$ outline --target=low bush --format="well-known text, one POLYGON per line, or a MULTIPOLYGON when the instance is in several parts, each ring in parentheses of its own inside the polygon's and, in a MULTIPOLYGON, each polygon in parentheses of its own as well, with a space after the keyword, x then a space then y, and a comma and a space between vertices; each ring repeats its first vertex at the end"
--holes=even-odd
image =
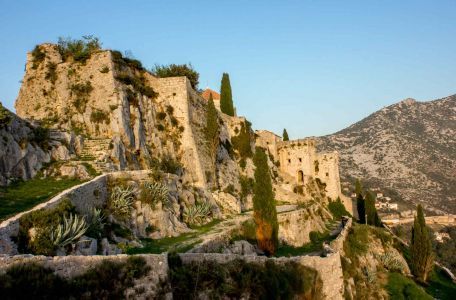
POLYGON ((173 64, 168 65, 157 65, 153 68, 152 73, 158 77, 162 78, 171 77, 175 77, 184 76, 188 78, 193 89, 197 90, 199 82, 199 73, 195 71, 191 64, 183 64, 179 65, 173 64))
POLYGON ((106 260, 93 267, 84 273, 71 279, 66 279, 55 274, 53 270, 36 264, 17 264, 7 269, 5 274, 0 275, 0 293, 3 299, 121 299, 125 298, 125 291, 134 285, 134 280, 144 277, 150 272, 150 268, 142 257, 131 256, 127 258, 126 262, 118 262, 106 260))
POLYGON ((269 260, 263 265, 256 263, 249 263, 242 260, 236 260, 225 263, 219 263, 212 261, 193 262, 188 264, 183 264, 179 256, 175 254, 169 254, 168 260, 170 268, 169 275, 173 292, 173 296, 177 299, 199 299, 205 296, 210 299, 239 299, 243 298, 256 299, 322 299, 321 290, 322 283, 317 271, 294 262, 288 262, 280 265, 269 260))
POLYGON ((139 198, 141 202, 149 204, 153 209, 157 203, 161 202, 165 207, 168 203, 168 199, 169 191, 167 186, 159 182, 144 182, 141 187, 141 192, 139 198))
POLYGON ((83 36, 82 39, 76 39, 59 37, 58 44, 58 48, 63 60, 65 61, 71 58, 76 62, 85 63, 90 57, 93 53, 101 49, 101 44, 98 38, 91 35, 87 36, 83 36))
POLYGON ((32 57, 32 69, 37 69, 39 65, 43 62, 46 56, 46 55, 41 49, 39 45, 36 45, 32 52, 31 51, 32 57))
POLYGON ((341 219, 342 216, 351 216, 349 212, 345 209, 345 207, 341 201, 339 197, 338 197, 336 201, 330 201, 328 205, 328 208, 331 213, 332 214, 334 219, 337 220, 341 219))
POLYGON ((1 102, 0 104, 0 129, 5 127, 7 125, 12 121, 12 116, 10 112, 5 108, 3 106, 1 102))
POLYGON ((389 273, 388 278, 388 282, 386 287, 391 299, 395 299, 402 300, 400 299, 409 300, 429 300, 434 299, 429 295, 419 286, 412 280, 398 273, 394 273, 389 273))
POLYGON ((47 64, 47 68, 48 70, 45 76, 45 79, 51 81, 52 84, 56 84, 55 83, 58 77, 58 75, 56 71, 57 68, 57 64, 52 62, 50 62, 47 64))
POLYGON ((105 124, 109 124, 110 122, 109 116, 107 112, 100 110, 93 110, 90 117, 91 122, 96 123, 100 123, 104 122, 105 124))
POLYGON ((344 251, 348 257, 355 258, 359 255, 366 253, 368 248, 369 234, 369 226, 364 224, 360 225, 359 224, 355 224, 350 230, 347 238, 344 244, 344 251))
POLYGON ((165 173, 178 174, 182 169, 182 165, 175 159, 172 156, 166 155, 161 159, 159 166, 159 169, 165 173))
POLYGON ((153 89, 153 88, 147 85, 143 76, 144 75, 136 76, 132 76, 127 73, 119 73, 119 74, 115 76, 115 79, 127 85, 131 85, 134 89, 143 95, 148 97, 150 98, 154 98, 158 95, 153 89))
POLYGON ((19 220, 18 249, 20 253, 29 253, 39 255, 55 255, 56 246, 53 244, 52 236, 53 229, 58 227, 62 222, 63 217, 75 212, 74 206, 72 204, 67 198, 59 203, 56 207, 47 210, 43 209, 37 210, 24 215, 19 220))

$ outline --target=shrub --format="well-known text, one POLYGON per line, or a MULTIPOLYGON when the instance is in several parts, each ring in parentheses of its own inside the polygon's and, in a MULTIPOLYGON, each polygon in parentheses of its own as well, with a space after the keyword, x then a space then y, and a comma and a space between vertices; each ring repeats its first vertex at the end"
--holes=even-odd
POLYGON ((3 106, 1 102, 0 104, 0 129, 3 128, 9 124, 12 120, 12 116, 10 112, 5 108, 3 106))
POLYGON ((369 228, 367 225, 354 225, 350 230, 347 238, 344 244, 344 251, 348 257, 355 257, 362 254, 366 253, 368 248, 369 228))
POLYGON ((170 77, 174 77, 185 76, 189 80, 191 85, 193 89, 197 90, 199 81, 199 73, 194 70, 192 64, 183 64, 179 65, 173 64, 168 65, 157 65, 153 68, 152 73, 158 77, 163 78, 170 77))
POLYGON ((86 218, 89 225, 89 226, 86 232, 86 235, 90 237, 100 239, 105 225, 105 222, 106 218, 101 209, 93 208, 89 215, 86 218))
POLYGON ((186 207, 184 210, 183 216, 186 223, 190 225, 200 225, 205 224, 208 220, 208 219, 211 214, 212 208, 210 204, 206 202, 201 203, 193 205, 194 206, 186 207))
POLYGON ((173 295, 176 299, 199 299, 202 290, 209 299, 283 299, 321 299, 321 289, 322 283, 317 271, 294 262, 288 262, 284 264, 277 264, 269 260, 264 265, 237 260, 225 263, 219 263, 212 261, 192 262, 188 264, 183 264, 179 256, 175 254, 169 254, 168 260, 170 267, 170 278, 173 295))
POLYGON ((0 291, 3 299, 122 299, 126 297, 125 292, 127 289, 133 287, 134 281, 147 275, 151 269, 142 257, 131 256, 127 258, 126 262, 119 262, 106 260, 94 266, 84 273, 71 279, 66 279, 55 274, 53 270, 36 264, 21 264, 15 265, 7 269, 5 274, 0 276, 0 291))
POLYGON ((174 110, 173 106, 169 105, 167 105, 166 108, 167 115, 168 113, 171 117, 172 114, 173 116, 174 110))
POLYGON ((223 190, 223 192, 230 194, 234 196, 236 196, 236 191, 234 185, 230 184, 223 190))
POLYGON ((55 250, 55 245, 54 245, 51 237, 52 229, 57 227, 62 221, 62 217, 75 212, 74 207, 68 199, 65 199, 54 208, 50 209, 42 209, 28 213, 19 219, 18 249, 20 253, 30 253, 40 255, 53 255, 55 250), (34 236, 32 240, 31 236, 32 231, 34 236))
POLYGON ((87 36, 83 36, 82 39, 76 39, 59 37, 58 44, 58 48, 64 62, 70 58, 77 62, 85 63, 88 58, 95 52, 101 49, 101 44, 98 38, 91 35, 87 36))
POLYGON ((79 113, 83 113, 85 111, 87 102, 88 102, 88 97, 93 89, 92 85, 91 85, 90 81, 86 81, 85 83, 80 83, 74 84, 70 86, 70 90, 73 97, 73 94, 76 98, 73 102, 73 104, 76 108, 79 113))
POLYGON ((31 51, 32 57, 32 69, 37 69, 39 65, 43 62, 46 56, 46 55, 41 49, 39 45, 36 45, 32 52, 31 51))
POLYGON ((127 57, 124 57, 121 52, 116 50, 111 50, 113 62, 120 68, 125 67, 130 67, 136 69, 140 71, 144 71, 145 70, 142 64, 139 60, 127 57))
POLYGON ((100 110, 93 110, 90 117, 91 122, 96 123, 101 123, 103 122, 107 124, 111 123, 109 118, 108 113, 105 112, 100 110))
POLYGON ((57 68, 57 64, 52 62, 49 62, 47 65, 48 70, 45 76, 45 79, 51 81, 52 84, 56 84, 55 83, 58 77, 58 75, 56 71, 57 68))
POLYGON ((159 167, 161 171, 162 171, 165 173, 169 173, 178 175, 178 174, 182 168, 182 165, 170 155, 166 155, 161 159, 159 167))
POLYGON ((147 85, 144 76, 132 76, 127 73, 119 73, 119 74, 115 76, 115 79, 127 85, 131 85, 135 90, 146 96, 150 98, 154 98, 158 95, 153 89, 153 88, 147 85))
POLYGON ((108 66, 104 66, 100 71, 102 73, 108 73, 109 71, 109 67, 108 66))
POLYGON ((73 214, 70 214, 69 218, 63 215, 63 224, 59 224, 51 233, 51 240, 56 247, 63 247, 67 245, 72 244, 80 238, 87 230, 88 226, 84 218, 73 214))
POLYGON ((124 217, 128 215, 132 209, 133 205, 134 196, 134 192, 133 187, 129 186, 125 187, 119 186, 115 186, 112 190, 110 198, 109 207, 112 210, 113 214, 122 217, 124 217))
POLYGON ((392 272, 396 272, 403 273, 405 269, 405 267, 402 260, 394 254, 390 252, 389 252, 382 254, 379 258, 385 268, 392 272))
POLYGON ((143 182, 139 200, 150 205, 153 209, 156 204, 160 202, 165 205, 169 204, 168 203, 168 197, 169 191, 167 186, 161 183, 157 182, 143 182))
POLYGON ((337 220, 341 218, 343 216, 350 216, 350 214, 345 208, 345 207, 338 196, 337 201, 330 201, 328 205, 328 208, 333 216, 333 218, 337 220))
POLYGON ((166 117, 167 116, 165 112, 158 112, 157 114, 157 118, 160 120, 164 120, 166 117))
POLYGON ((65 280, 54 274, 53 270, 34 263, 27 264, 17 264, 10 267, 6 270, 5 274, 0 275, 0 293, 5 300, 22 299, 64 299, 68 294, 67 283, 65 280))
POLYGON ((430 295, 426 294, 426 292, 412 280, 398 273, 388 273, 388 282, 386 287, 390 296, 390 299, 396 299, 419 300, 429 300, 434 299, 430 295))

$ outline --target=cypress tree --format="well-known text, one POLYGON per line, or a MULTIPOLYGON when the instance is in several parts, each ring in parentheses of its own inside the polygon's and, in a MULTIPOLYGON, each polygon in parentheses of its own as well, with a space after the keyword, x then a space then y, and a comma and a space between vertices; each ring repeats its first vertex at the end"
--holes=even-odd
POLYGON ((286 129, 284 129, 283 132, 283 141, 289 141, 289 137, 286 129))
POLYGON ((268 255, 273 255, 277 249, 278 243, 278 227, 277 214, 275 205, 269 168, 267 164, 267 158, 266 154, 262 148, 257 147, 254 157, 254 162, 256 167, 254 175, 255 179, 253 202, 254 218, 256 226, 256 236, 259 248, 263 250, 268 255))
POLYGON ((220 101, 220 108, 222 112, 228 115, 233 116, 234 116, 234 109, 232 97, 232 93, 229 76, 228 73, 223 73, 222 80, 221 80, 220 101))
POLYGON ((410 246, 411 262, 411 267, 413 275, 415 275, 418 280, 422 282, 426 282, 429 274, 433 267, 434 260, 434 256, 433 252, 431 239, 429 230, 426 225, 423 210, 420 204, 417 207, 417 214, 414 219, 414 224, 412 230, 412 237, 410 246))
POLYGON ((206 115, 206 123, 205 134, 207 147, 211 161, 212 167, 214 174, 215 174, 216 159, 217 151, 219 144, 220 139, 219 138, 219 127, 218 114, 214 104, 213 98, 211 93, 208 101, 206 115))
POLYGON ((379 227, 381 226, 381 221, 375 206, 375 197, 369 190, 366 195, 365 202, 365 210, 367 218, 366 217, 366 222, 367 224, 379 227))
POLYGON ((362 187, 361 182, 357 179, 355 184, 355 188, 357 207, 358 217, 359 221, 361 224, 365 224, 366 222, 366 216, 365 203, 364 198, 362 192, 362 187))

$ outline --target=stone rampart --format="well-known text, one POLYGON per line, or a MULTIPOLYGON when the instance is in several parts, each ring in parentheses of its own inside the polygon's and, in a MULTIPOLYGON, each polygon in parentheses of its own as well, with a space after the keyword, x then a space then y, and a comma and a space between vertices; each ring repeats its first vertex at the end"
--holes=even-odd
MULTIPOLYGON (((105 261, 126 262, 128 255, 102 256, 59 256, 53 257, 26 255, 19 255, 15 256, 0 256, 0 274, 4 273, 11 266, 28 263, 34 263, 52 269, 58 275, 64 278, 69 279, 82 274, 99 264, 105 261)), ((154 298, 165 289, 167 288, 166 283, 168 280, 168 262, 166 254, 150 254, 146 255, 137 255, 145 259, 146 264, 150 267, 150 271, 145 277, 135 280, 134 286, 125 291, 126 298, 137 299, 150 299, 154 298), (139 295, 137 291, 142 291, 139 295)))
POLYGON ((220 263, 226 263, 237 259, 241 259, 247 262, 252 262, 262 264, 269 260, 272 260, 277 263, 285 263, 290 261, 294 261, 308 267, 315 269, 320 274, 323 284, 322 291, 325 299, 343 299, 343 276, 341 262, 339 253, 335 253, 332 255, 327 257, 313 256, 300 256, 289 258, 284 257, 278 258, 270 258, 262 256, 226 254, 210 253, 187 253, 183 254, 180 254, 183 263, 198 262, 211 260, 220 263))

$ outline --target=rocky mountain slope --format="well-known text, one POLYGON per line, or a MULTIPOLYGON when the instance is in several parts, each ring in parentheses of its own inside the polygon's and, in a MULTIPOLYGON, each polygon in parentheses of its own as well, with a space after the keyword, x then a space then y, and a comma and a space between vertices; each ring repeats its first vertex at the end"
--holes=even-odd
POLYGON ((396 104, 383 108, 364 119, 337 133, 319 138, 319 147, 323 150, 331 150, 335 149, 340 152, 341 174, 343 178, 348 179, 359 178, 365 181, 367 185, 371 187, 375 186, 387 191, 394 191, 398 192, 398 197, 409 203, 422 203, 427 209, 437 212, 445 212, 456 213, 456 94, 445 98, 427 102, 418 102, 413 99, 407 99, 396 104))

